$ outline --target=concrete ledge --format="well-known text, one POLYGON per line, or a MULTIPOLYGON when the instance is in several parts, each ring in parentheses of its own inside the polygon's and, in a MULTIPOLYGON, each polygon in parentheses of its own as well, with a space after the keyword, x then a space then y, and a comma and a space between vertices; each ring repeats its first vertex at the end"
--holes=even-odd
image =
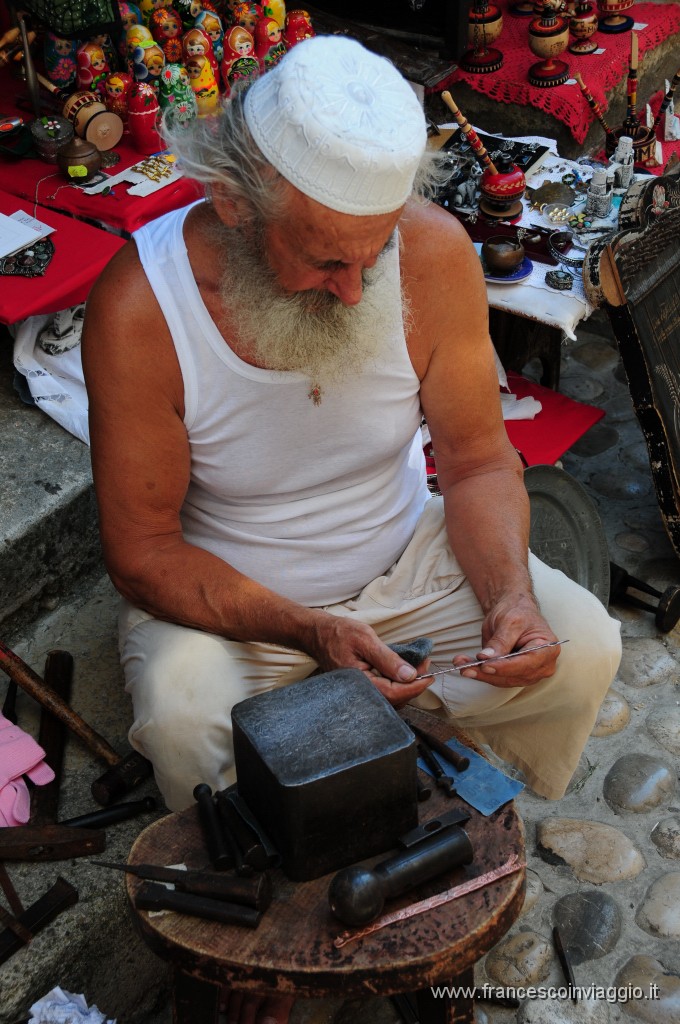
POLYGON ((101 555, 88 447, 38 410, 23 403, 13 388, 12 340, 6 332, 0 335, 0 434, 3 438, 0 471, 4 484, 0 496, 0 626, 5 633, 11 624, 13 630, 34 618, 39 611, 53 606, 86 574, 101 570, 101 555))

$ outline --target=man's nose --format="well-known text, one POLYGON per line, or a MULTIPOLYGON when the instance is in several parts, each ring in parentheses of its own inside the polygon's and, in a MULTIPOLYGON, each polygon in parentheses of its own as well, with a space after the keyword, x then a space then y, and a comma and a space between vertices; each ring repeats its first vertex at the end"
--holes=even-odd
POLYGON ((327 278, 325 284, 326 289, 333 294, 346 306, 353 306, 358 304, 361 300, 363 292, 363 266, 360 262, 355 264, 347 265, 332 272, 327 278))

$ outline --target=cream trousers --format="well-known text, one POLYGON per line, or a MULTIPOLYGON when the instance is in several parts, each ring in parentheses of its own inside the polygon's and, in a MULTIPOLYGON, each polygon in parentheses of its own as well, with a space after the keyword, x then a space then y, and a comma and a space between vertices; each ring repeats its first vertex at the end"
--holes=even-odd
MULTIPOLYGON (((152 761, 158 785, 170 810, 179 810, 193 803, 192 788, 201 781, 219 790, 234 782, 230 710, 235 703, 260 692, 299 681, 313 672, 317 664, 304 653, 265 643, 245 643, 159 620, 123 601, 119 619, 121 658, 135 716, 129 735, 131 745, 152 761)), ((440 677, 414 703, 450 716, 478 743, 486 744, 500 757, 521 769, 534 792, 554 800, 562 796, 576 767, 603 698, 617 670, 621 654, 620 624, 610 617, 598 599, 562 574, 530 555, 530 571, 541 611, 559 638, 571 641, 562 647, 554 676, 530 687, 508 689, 453 674, 440 677)), ((427 635, 435 643, 432 660, 446 664, 458 653, 476 654, 480 647, 482 611, 451 551, 445 534, 442 498, 432 498, 426 506, 410 544, 397 563, 354 598, 326 609, 330 613, 355 618, 370 625, 387 644, 427 635)))

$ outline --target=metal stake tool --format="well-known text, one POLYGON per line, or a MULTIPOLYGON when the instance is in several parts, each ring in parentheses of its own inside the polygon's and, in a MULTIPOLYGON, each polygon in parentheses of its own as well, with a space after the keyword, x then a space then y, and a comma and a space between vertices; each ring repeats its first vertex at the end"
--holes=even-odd
POLYGON ((468 881, 443 892, 410 905, 400 910, 386 914, 364 928, 356 931, 346 931, 337 936, 333 942, 334 948, 341 948, 350 942, 360 939, 393 923, 404 920, 428 911, 490 884, 504 877, 517 872, 526 867, 525 862, 520 860, 518 855, 513 855, 505 864, 468 881))

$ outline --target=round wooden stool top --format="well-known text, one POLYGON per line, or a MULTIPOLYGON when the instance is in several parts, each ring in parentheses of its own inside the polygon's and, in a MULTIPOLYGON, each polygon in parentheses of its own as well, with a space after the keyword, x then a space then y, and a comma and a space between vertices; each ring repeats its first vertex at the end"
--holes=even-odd
MULTIPOLYGON (((176 968, 208 981, 256 991, 274 991, 312 998, 401 993, 448 981, 461 974, 498 942, 518 916, 523 902, 525 873, 523 869, 471 893, 336 949, 333 939, 346 929, 330 912, 327 893, 333 873, 305 883, 290 881, 280 869, 272 872, 274 898, 257 929, 225 925, 175 913, 152 915, 134 907, 134 896, 143 881, 129 874, 125 880, 134 918, 147 945, 176 968)), ((385 912, 396 910, 504 865, 513 854, 524 860, 524 830, 512 802, 486 818, 458 798, 450 799, 433 787, 432 797, 420 805, 421 823, 456 808, 472 815, 465 826, 473 847, 474 859, 470 865, 453 870, 385 904, 385 912)), ((209 866, 196 806, 155 821, 140 834, 131 850, 129 864, 186 864, 188 868, 205 869, 209 866)), ((408 717, 445 741, 454 732, 448 724, 410 708, 408 717)), ((390 856, 388 852, 366 863, 376 863, 390 856)))

